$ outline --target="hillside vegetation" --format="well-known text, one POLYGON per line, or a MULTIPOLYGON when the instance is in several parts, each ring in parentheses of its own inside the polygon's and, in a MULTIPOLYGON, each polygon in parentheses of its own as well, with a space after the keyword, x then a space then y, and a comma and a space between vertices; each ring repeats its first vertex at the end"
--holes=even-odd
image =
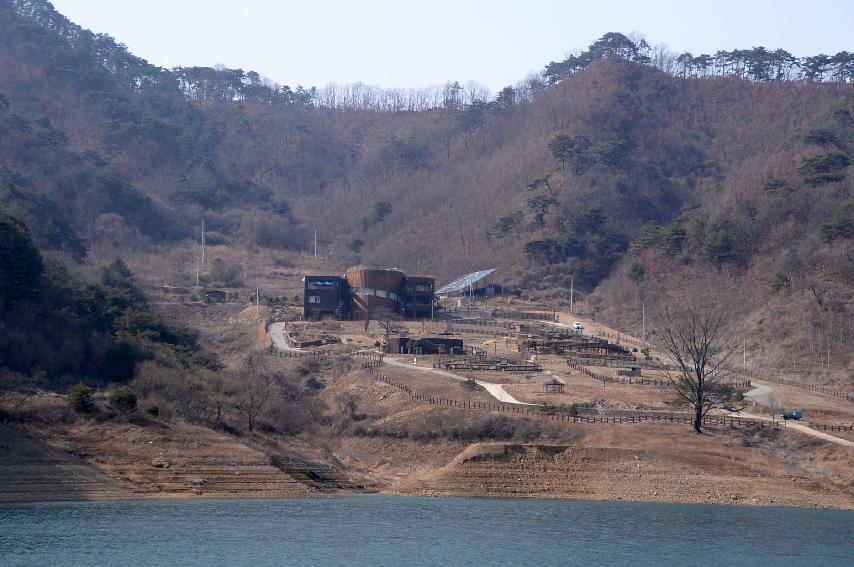
POLYGON ((200 349, 193 331, 167 324, 150 309, 144 297, 135 285, 133 275, 120 260, 105 268, 99 283, 80 282, 56 265, 46 262, 32 243, 29 233, 23 223, 13 217, 0 217, 0 367, 4 387, 41 388, 61 388, 82 380, 93 384, 124 383, 134 378, 139 364, 150 359, 155 364, 188 368, 195 366, 217 367, 217 363, 200 349))
POLYGON ((197 268, 195 247, 204 217, 207 243, 229 252, 217 267, 237 281, 257 270, 252 256, 263 248, 287 263, 310 248, 315 228, 325 262, 340 266, 360 262, 431 273, 441 280, 472 269, 498 266, 506 283, 548 302, 565 303, 571 279, 582 294, 584 310, 637 333, 643 304, 650 313, 674 289, 701 278, 717 280, 741 300, 734 308, 734 327, 746 329, 750 348, 789 366, 794 362, 845 373, 853 353, 854 206, 850 166, 854 147, 854 57, 848 53, 797 58, 782 50, 753 49, 676 55, 615 33, 493 97, 475 83, 392 92, 363 85, 312 87, 274 85, 250 70, 189 67, 165 71, 131 54, 112 38, 80 29, 43 0, 3 0, 0 9, 0 207, 28 225, 38 248, 88 279, 121 258, 149 284, 191 285, 197 268))

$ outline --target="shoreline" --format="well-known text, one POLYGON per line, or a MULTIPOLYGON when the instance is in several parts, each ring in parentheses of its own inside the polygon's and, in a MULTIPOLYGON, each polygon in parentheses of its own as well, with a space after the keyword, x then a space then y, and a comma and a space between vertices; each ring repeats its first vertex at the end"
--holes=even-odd
POLYGON ((376 497, 463 500, 480 500, 511 501, 518 500, 552 502, 590 502, 703 506, 794 509, 803 510, 837 510, 850 512, 854 511, 854 503, 845 503, 841 506, 803 505, 799 506, 771 503, 743 502, 739 501, 707 502, 662 498, 651 499, 605 498, 542 497, 526 496, 471 496, 436 494, 420 494, 389 491, 358 491, 309 495, 296 495, 280 497, 241 495, 231 497, 218 494, 214 495, 176 494, 132 494, 126 497, 74 497, 19 499, 6 499, 0 496, 0 506, 20 504, 131 502, 176 501, 284 501, 329 500, 358 497, 376 497))

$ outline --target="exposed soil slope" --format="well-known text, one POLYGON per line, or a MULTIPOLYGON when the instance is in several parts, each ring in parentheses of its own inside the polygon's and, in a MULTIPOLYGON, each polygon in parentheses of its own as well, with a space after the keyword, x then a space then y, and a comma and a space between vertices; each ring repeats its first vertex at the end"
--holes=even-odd
POLYGON ((0 424, 0 501, 32 501, 86 499, 119 499, 133 497, 133 485, 110 477, 83 458, 68 452, 51 447, 42 440, 20 429, 0 424))
POLYGON ((143 424, 85 421, 69 426, 39 430, 39 439, 20 429, 2 426, 2 474, 0 478, 0 499, 17 500, 135 498, 143 497, 272 498, 315 497, 340 491, 371 490, 365 479, 345 469, 318 451, 302 444, 294 445, 283 439, 252 436, 239 439, 201 427, 180 423, 150 422, 143 424))
POLYGON ((405 494, 440 496, 559 498, 603 500, 659 501, 701 503, 854 508, 854 495, 849 484, 847 488, 798 476, 784 469, 776 471, 763 470, 755 465, 701 451, 694 453, 676 450, 585 446, 486 443, 471 445, 446 466, 428 475, 400 483, 392 491, 405 494))

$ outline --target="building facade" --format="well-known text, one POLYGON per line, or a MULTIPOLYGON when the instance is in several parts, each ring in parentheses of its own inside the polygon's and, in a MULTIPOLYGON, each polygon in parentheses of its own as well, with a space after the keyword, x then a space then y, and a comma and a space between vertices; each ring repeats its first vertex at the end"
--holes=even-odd
POLYGON ((357 267, 348 268, 343 276, 325 276, 307 275, 304 279, 304 315, 306 319, 317 319, 325 317, 362 320, 380 318, 387 316, 397 316, 414 318, 430 316, 432 312, 435 284, 434 279, 427 277, 408 277, 398 269, 357 267))
POLYGON ((404 281, 402 288, 403 312, 405 317, 418 318, 431 317, 433 309, 433 302, 435 294, 435 283, 432 278, 424 277, 407 277, 404 281))
POLYGON ((348 288, 346 280, 339 276, 304 276, 304 318, 309 319, 319 319, 325 317, 342 318, 348 312, 347 297, 348 288))

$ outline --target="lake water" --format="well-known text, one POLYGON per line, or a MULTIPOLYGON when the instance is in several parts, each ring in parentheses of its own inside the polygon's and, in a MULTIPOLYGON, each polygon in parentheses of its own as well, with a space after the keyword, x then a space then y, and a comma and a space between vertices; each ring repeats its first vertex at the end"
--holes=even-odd
POLYGON ((671 565, 683 567, 701 565, 720 567, 734 565, 788 567, 792 565, 827 566, 854 565, 854 512, 823 510, 561 501, 437 499, 377 496, 373 495, 316 500, 271 500, 87 502, 0 504, 0 565, 30 565, 42 567, 65 565, 189 565, 367 565, 386 566, 447 565, 486 566, 629 565, 633 567, 671 565))

